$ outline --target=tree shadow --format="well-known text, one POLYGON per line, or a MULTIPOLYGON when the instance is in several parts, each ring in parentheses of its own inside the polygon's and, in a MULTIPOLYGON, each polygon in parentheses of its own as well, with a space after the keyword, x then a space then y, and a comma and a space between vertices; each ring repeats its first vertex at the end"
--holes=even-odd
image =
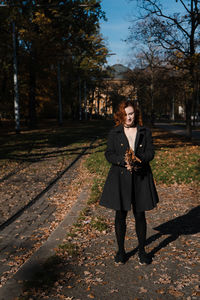
MULTIPOLYGON (((182 235, 192 235, 200 232, 200 205, 192 209, 186 214, 166 222, 154 228, 153 229, 159 232, 155 234, 148 238, 146 242, 146 246, 154 242, 163 236, 168 235, 168 237, 163 240, 155 247, 149 253, 149 255, 152 259, 156 253, 163 248, 164 248, 171 243, 177 239, 182 235)), ((129 258, 134 255, 138 251, 138 247, 137 247, 131 251, 127 254, 128 258, 129 258)))
POLYGON ((57 155, 62 155, 62 150, 65 151, 65 150, 61 148, 74 144, 81 144, 74 147, 81 147, 83 143, 88 143, 92 141, 96 137, 105 138, 105 137, 112 126, 112 122, 110 120, 94 121, 72 123, 62 127, 56 127, 48 126, 44 129, 40 129, 24 132, 19 135, 9 134, 0 136, 0 142, 1 146, 0 153, 0 159, 21 160, 26 160, 34 158, 34 156, 45 156, 49 154, 54 153, 57 155), (38 150, 40 150, 41 154, 38 154, 38 150))
MULTIPOLYGON (((22 283, 22 293, 20 296, 24 297, 26 295, 26 299, 32 298, 35 294, 38 295, 42 293, 52 292, 51 291, 55 286, 54 284, 60 280, 67 285, 68 284, 75 285, 75 277, 78 272, 78 267, 74 265, 77 258, 76 257, 72 257, 68 259, 64 259, 60 257, 55 254, 47 259, 44 263, 37 263, 29 268, 28 273, 28 278, 24 279, 22 275, 21 285, 22 283), (62 272, 71 274, 71 276, 63 278, 62 272)), ((23 275, 23 271, 22 274, 23 275)))

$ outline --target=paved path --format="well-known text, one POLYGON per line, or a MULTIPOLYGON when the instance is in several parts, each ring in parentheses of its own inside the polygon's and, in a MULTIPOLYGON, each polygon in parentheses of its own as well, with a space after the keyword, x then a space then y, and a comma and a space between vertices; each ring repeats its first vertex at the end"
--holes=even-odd
MULTIPOLYGON (((182 126, 176 125, 172 125, 168 123, 159 123, 157 122, 153 125, 156 127, 160 128, 164 130, 173 132, 174 133, 180 135, 184 135, 182 136, 186 135, 186 131, 184 127, 182 126)), ((200 129, 196 129, 192 131, 192 138, 196 139, 200 139, 200 129)))
MULTIPOLYGON (((34 252, 42 243, 46 241, 50 228, 53 228, 52 223, 57 223, 56 214, 57 207, 52 200, 56 197, 58 200, 60 197, 60 206, 63 200, 67 201, 67 199, 63 199, 63 192, 67 195, 68 187, 75 176, 77 176, 77 170, 81 160, 78 160, 70 169, 67 173, 42 196, 18 218, 12 223, 0 231, 0 269, 1 285, 20 268, 20 267, 34 252)), ((69 203, 69 208, 74 204, 69 203)))
MULTIPOLYGON (((80 221, 80 226, 74 228, 75 238, 69 237, 68 241, 79 248, 79 256, 68 256, 65 252, 60 256, 62 263, 52 263, 48 271, 56 275, 54 281, 48 286, 44 283, 38 287, 37 277, 33 278, 29 283, 30 288, 26 289, 19 300, 25 299, 78 300, 92 299, 101 300, 176 300, 198 300, 200 295, 200 276, 199 272, 200 260, 200 251, 199 247, 200 237, 199 226, 200 210, 198 194, 198 190, 191 191, 190 187, 178 186, 158 186, 160 201, 159 208, 147 213, 148 231, 147 250, 153 258, 153 263, 148 266, 139 266, 137 255, 137 242, 134 219, 131 212, 129 212, 127 222, 127 232, 125 244, 129 259, 125 265, 115 265, 114 258, 116 251, 116 242, 114 230, 114 212, 99 206, 92 206, 84 217, 80 221), (92 225, 95 218, 104 218, 108 226, 106 231, 98 232, 92 225)), ((18 280, 26 278, 18 276, 18 280)), ((46 276, 47 270, 42 274, 46 276)))
POLYGON ((87 191, 83 191, 70 214, 66 216, 65 220, 47 241, 15 275, 0 291, 0 300, 29 299, 48 299, 55 300, 60 299, 79 300, 92 298, 96 299, 149 300, 170 300, 179 299, 196 300, 200 296, 199 277, 200 254, 199 250, 199 224, 200 212, 198 192, 189 187, 185 190, 183 186, 158 187, 160 199, 159 209, 147 213, 148 227, 148 239, 147 248, 154 260, 151 266, 139 266, 136 253, 137 239, 135 233, 135 226, 133 216, 129 213, 126 243, 126 248, 130 255, 130 259, 125 265, 115 266, 113 259, 115 254, 116 246, 113 222, 113 211, 107 210, 101 207, 92 208, 88 215, 82 221, 79 234, 72 242, 77 243, 82 251, 79 258, 65 260, 63 264, 57 265, 61 280, 56 282, 42 294, 34 295, 35 291, 31 290, 28 298, 16 298, 21 293, 25 279, 31 280, 32 275, 41 268, 44 261, 54 253, 54 249, 65 237, 67 228, 75 221, 87 198, 87 191), (102 233, 95 231, 93 227, 89 228, 92 219, 103 216, 109 224, 109 231, 102 233))
POLYGON ((24 281, 31 280, 36 272, 42 272, 44 263, 48 258, 55 254, 54 250, 58 245, 62 243, 63 239, 66 237, 66 233, 70 227, 77 219, 81 210, 85 207, 85 202, 88 198, 88 190, 83 189, 73 206, 65 218, 59 225, 56 229, 50 236, 46 242, 33 254, 29 260, 27 260, 13 277, 7 281, 5 285, 0 289, 0 300, 9 300, 18 299, 17 297, 22 293, 24 281))

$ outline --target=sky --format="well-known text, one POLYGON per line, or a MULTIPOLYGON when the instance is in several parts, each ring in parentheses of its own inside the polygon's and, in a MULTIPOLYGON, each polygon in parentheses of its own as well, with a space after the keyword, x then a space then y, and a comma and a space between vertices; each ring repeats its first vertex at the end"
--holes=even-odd
POLYGON ((106 44, 108 48, 113 55, 108 57, 108 64, 111 65, 118 63, 128 66, 129 62, 130 50, 130 46, 126 42, 122 41, 127 38, 129 33, 128 28, 130 25, 129 21, 132 13, 134 13, 134 0, 131 4, 128 0, 102 0, 101 4, 103 12, 104 10, 107 18, 107 22, 101 22, 100 29, 101 27, 101 32, 103 36, 106 40, 106 44))
MULTIPOLYGON (((101 32, 106 41, 106 44, 109 50, 109 52, 115 54, 108 57, 108 65, 118 64, 122 64, 127 66, 131 63, 132 59, 133 53, 131 53, 131 45, 123 41, 128 37, 129 33, 128 27, 132 25, 130 21, 137 13, 137 0, 129 1, 131 0, 101 0, 102 10, 106 12, 107 22, 101 21, 100 26, 101 32)), ((176 2, 175 0, 170 0, 164 1, 160 1, 164 4, 165 8, 169 13, 174 12, 175 6, 177 12, 177 8, 181 11, 180 1, 176 2)))

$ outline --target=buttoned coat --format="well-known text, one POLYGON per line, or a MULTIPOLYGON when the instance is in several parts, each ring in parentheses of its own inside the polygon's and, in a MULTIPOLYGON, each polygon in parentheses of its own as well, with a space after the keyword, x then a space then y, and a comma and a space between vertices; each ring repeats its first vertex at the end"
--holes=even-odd
POLYGON ((112 164, 108 174, 100 200, 100 205, 116 210, 125 210, 127 211, 131 209, 131 205, 133 205, 134 210, 139 212, 153 209, 159 200, 153 178, 152 172, 149 163, 154 157, 154 150, 151 132, 148 128, 137 126, 137 132, 135 142, 135 155, 142 160, 141 167, 138 171, 133 171, 132 173, 126 169, 124 158, 126 150, 130 148, 128 140, 125 134, 123 125, 119 125, 111 130, 108 136, 107 147, 105 154, 106 159, 112 164))

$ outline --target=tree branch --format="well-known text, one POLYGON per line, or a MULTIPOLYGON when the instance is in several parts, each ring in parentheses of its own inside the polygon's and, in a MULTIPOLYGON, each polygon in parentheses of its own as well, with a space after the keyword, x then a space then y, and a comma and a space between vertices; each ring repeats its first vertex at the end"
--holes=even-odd
POLYGON ((159 17, 161 17, 165 19, 167 19, 173 22, 181 31, 185 32, 185 33, 189 38, 190 36, 190 35, 180 24, 176 19, 170 16, 165 15, 161 9, 156 3, 156 2, 150 0, 146 0, 145 3, 148 4, 148 3, 153 6, 152 9, 149 9, 145 6, 143 6, 143 9, 147 11, 148 13, 149 11, 149 15, 153 14, 159 17), (154 7, 154 11, 153 9, 154 7))
POLYGON ((191 15, 191 12, 190 11, 185 4, 183 0, 180 0, 181 3, 187 12, 191 15))
POLYGON ((162 42, 160 39, 160 43, 162 47, 166 50, 177 50, 184 54, 185 53, 181 48, 176 45, 177 46, 172 46, 174 45, 170 42, 164 39, 163 40, 162 42), (164 44, 165 43, 169 46, 167 46, 164 44))

